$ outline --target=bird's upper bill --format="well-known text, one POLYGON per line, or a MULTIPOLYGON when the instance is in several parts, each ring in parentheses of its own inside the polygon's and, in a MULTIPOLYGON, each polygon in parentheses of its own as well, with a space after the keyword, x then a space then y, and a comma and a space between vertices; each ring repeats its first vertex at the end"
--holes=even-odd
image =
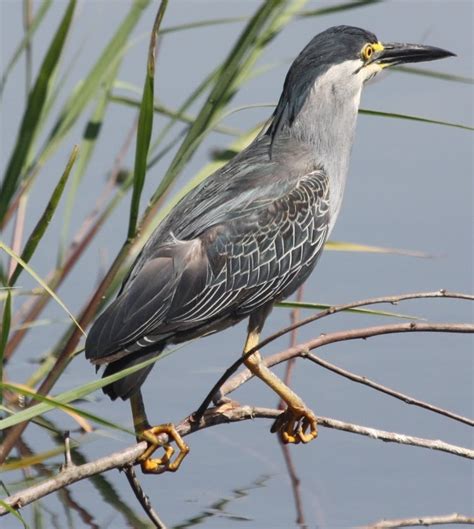
POLYGON ((366 65, 372 64, 376 64, 383 68, 390 66, 401 64, 436 60, 451 56, 456 56, 452 52, 436 47, 415 44, 397 43, 368 43, 363 49, 361 53, 366 65))

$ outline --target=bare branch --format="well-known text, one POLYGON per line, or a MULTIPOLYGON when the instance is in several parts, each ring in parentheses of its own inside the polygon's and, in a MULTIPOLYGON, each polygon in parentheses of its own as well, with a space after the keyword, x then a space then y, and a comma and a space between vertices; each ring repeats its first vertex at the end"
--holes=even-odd
MULTIPOLYGON (((306 524, 301 493, 301 483, 295 467, 290 449, 288 444, 284 444, 281 437, 277 436, 278 442, 283 454, 284 459, 290 480, 294 499, 296 514, 296 524, 300 527, 305 527, 306 524)), ((296 363, 296 358, 292 358, 286 364, 286 368, 284 378, 284 383, 290 387, 292 374, 296 363)), ((293 308, 290 313, 290 323, 295 324, 300 320, 300 308, 293 308)), ((297 327, 291 331, 290 338, 290 347, 297 345, 297 327)), ((297 291, 296 301, 301 302, 303 297, 304 285, 301 285, 297 291)), ((287 407, 284 399, 279 399, 278 409, 283 410, 287 407)))
MULTIPOLYGON (((470 333, 474 333, 474 324, 431 323, 412 323, 392 324, 363 328, 324 334, 319 337, 265 358, 264 362, 267 368, 298 356, 304 357, 309 351, 333 343, 357 339, 365 339, 370 337, 388 334, 410 332, 437 332, 470 333)), ((219 390, 223 396, 235 390, 248 380, 253 376, 250 371, 246 369, 231 378, 230 377, 238 368, 246 357, 242 356, 223 375, 211 391, 212 395, 219 390)))
MULTIPOLYGON (((69 467, 62 470, 57 476, 12 495, 3 500, 9 505, 15 508, 20 508, 75 482, 115 468, 121 468, 134 463, 147 447, 146 442, 141 442, 133 446, 86 464, 69 467)), ((474 450, 446 443, 439 440, 424 439, 362 426, 320 416, 317 421, 320 426, 349 432, 388 442, 392 442, 432 449, 474 460, 474 450)), ((194 422, 191 415, 184 419, 177 427, 177 431, 182 437, 202 429, 220 424, 238 422, 251 419, 262 418, 274 419, 281 414, 281 410, 247 406, 233 407, 227 405, 208 410, 198 423, 194 422)), ((167 434, 161 434, 158 439, 163 443, 169 442, 167 434)), ((8 514, 7 510, 0 506, 0 515, 8 514)))
POLYGON ((432 440, 390 432, 384 431, 326 418, 320 417, 318 420, 318 425, 370 437, 374 439, 378 439, 387 442, 391 442, 427 448, 435 450, 441 451, 469 459, 474 459, 474 450, 449 444, 439 440, 432 440))
POLYGON ((474 295, 448 291, 444 289, 438 290, 440 291, 411 293, 391 296, 386 296, 370 298, 356 301, 346 304, 334 306, 309 317, 294 323, 287 327, 271 335, 262 341, 252 350, 248 353, 259 350, 271 342, 295 329, 328 316, 351 309, 371 305, 387 303, 395 305, 402 301, 416 299, 446 298, 451 299, 457 299, 474 301, 474 295))
POLYGON ((167 529, 166 526, 159 516, 155 511, 152 506, 148 496, 144 492, 134 470, 133 466, 131 464, 124 467, 124 472, 131 487, 136 497, 143 508, 145 512, 157 529, 167 529))
POLYGON ((410 518, 387 520, 383 520, 371 525, 365 526, 360 529, 388 529, 412 526, 425 526, 445 524, 474 524, 474 517, 454 513, 448 515, 430 516, 426 516, 410 518))
POLYGON ((448 410, 435 406, 431 404, 414 398, 373 381, 364 376, 361 376, 346 370, 308 352, 302 356, 317 364, 352 381, 366 385, 371 388, 396 398, 408 404, 417 406, 439 414, 474 427, 474 420, 457 414, 448 410))

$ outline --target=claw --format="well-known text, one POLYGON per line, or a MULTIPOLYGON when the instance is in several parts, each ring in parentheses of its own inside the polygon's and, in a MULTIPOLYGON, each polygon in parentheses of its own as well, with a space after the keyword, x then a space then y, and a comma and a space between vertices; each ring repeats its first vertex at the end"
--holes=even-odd
POLYGON ((289 407, 276 419, 271 429, 272 432, 278 432, 283 443, 288 444, 308 443, 317 437, 317 421, 316 417, 312 411, 306 408, 302 409, 293 409, 289 407))
POLYGON ((185 443, 173 424, 164 424, 144 430, 141 434, 141 438, 148 442, 148 447, 139 459, 143 473, 159 474, 167 471, 176 472, 189 451, 189 446, 185 443), (176 450, 168 443, 163 444, 158 440, 158 436, 163 433, 167 434, 176 444, 179 449, 178 455, 172 460, 176 450), (159 447, 163 447, 165 451, 164 455, 160 458, 151 458, 151 456, 159 447))

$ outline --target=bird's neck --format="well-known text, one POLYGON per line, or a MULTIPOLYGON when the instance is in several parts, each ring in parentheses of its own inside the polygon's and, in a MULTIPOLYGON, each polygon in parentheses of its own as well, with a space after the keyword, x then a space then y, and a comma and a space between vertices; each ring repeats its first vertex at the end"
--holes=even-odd
POLYGON ((309 146, 316 166, 322 167, 328 176, 330 183, 330 230, 332 230, 341 206, 346 181, 351 150, 353 142, 361 93, 361 89, 355 89, 326 82, 317 84, 312 88, 302 108, 291 126, 284 131, 295 140, 309 146))

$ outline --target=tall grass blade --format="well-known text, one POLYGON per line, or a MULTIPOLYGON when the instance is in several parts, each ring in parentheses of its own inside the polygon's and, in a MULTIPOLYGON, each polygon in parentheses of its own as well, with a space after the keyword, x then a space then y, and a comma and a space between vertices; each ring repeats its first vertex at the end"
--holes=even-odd
POLYGON ((243 31, 222 65, 219 76, 209 94, 194 123, 189 129, 185 138, 158 187, 151 199, 152 205, 158 201, 196 150, 205 133, 212 125, 234 94, 239 81, 242 82, 244 76, 253 65, 263 49, 268 43, 296 13, 297 6, 306 3, 302 1, 284 2, 277 0, 267 0, 256 12, 243 31))
MULTIPOLYGON (((174 110, 163 105, 155 100, 154 105, 154 112, 189 125, 195 121, 195 117, 186 113, 174 110)), ((139 100, 126 96, 110 95, 109 100, 114 103, 121 104, 128 106, 140 108, 141 103, 139 100)), ((239 130, 229 127, 216 125, 213 129, 213 131, 232 136, 236 136, 240 134, 239 130)))
MULTIPOLYGON (((88 395, 110 383, 114 382, 147 366, 162 359, 164 357, 171 353, 168 352, 157 358, 149 359, 134 366, 123 370, 114 374, 85 384, 57 395, 53 398, 49 398, 49 401, 43 401, 39 404, 29 407, 1 420, 0 421, 0 431, 25 421, 28 421, 57 407, 65 405, 73 401, 83 398, 88 395)), ((4 388, 9 384, 1 383, 4 388)), ((77 412, 77 407, 72 410, 77 412)))
POLYGON ((95 149, 102 127, 103 120, 110 100, 110 96, 109 92, 115 80, 119 64, 117 63, 116 67, 112 70, 108 78, 105 80, 102 92, 98 97, 98 100, 95 108, 85 127, 80 147, 81 156, 80 156, 75 170, 73 174, 67 195, 61 234, 61 241, 59 251, 58 262, 62 263, 64 248, 66 247, 71 218, 75 200, 78 189, 95 149))
POLYGON ((195 22, 181 24, 173 26, 170 26, 160 29, 159 35, 162 36, 166 34, 184 30, 194 29, 216 25, 221 25, 247 21, 249 17, 243 16, 232 17, 213 19, 203 20, 195 22))
MULTIPOLYGON (((30 398, 30 399, 38 401, 45 405, 50 406, 50 409, 59 409, 68 413, 69 414, 76 414, 82 417, 90 420, 107 428, 118 430, 131 435, 135 437, 136 433, 132 430, 124 427, 116 423, 111 422, 104 418, 61 401, 56 398, 43 396, 22 386, 14 384, 1 382, 1 389, 6 389, 10 391, 30 398)), ((16 413, 8 418, 17 417, 16 413)))
MULTIPOLYGON (((35 251, 52 219, 58 205, 67 181, 78 154, 78 147, 74 146, 65 169, 43 213, 30 236, 21 255, 22 262, 28 263, 35 251)), ((18 263, 9 282, 10 286, 14 286, 23 269, 18 263)))
MULTIPOLYGON (((118 493, 111 480, 107 479, 104 474, 99 474, 90 477, 89 480, 98 492, 104 501, 109 504, 113 508, 115 512, 121 513, 129 527, 136 529, 150 529, 149 523, 138 516, 134 511, 118 493)), ((76 449, 74 458, 75 464, 80 465, 87 463, 87 460, 80 451, 76 449)))
POLYGON ((30 94, 25 112, 23 116, 15 146, 8 164, 0 193, 0 223, 7 211, 11 199, 16 191, 27 156, 29 152, 47 95, 51 80, 63 50, 66 38, 69 31, 76 3, 76 0, 70 0, 67 9, 50 45, 39 71, 37 79, 30 94))
POLYGON ((365 115, 381 117, 385 117, 398 119, 402 119, 420 122, 424 123, 441 125, 451 127, 458 128, 471 131, 474 131, 474 127, 469 126, 467 125, 449 122, 431 119, 418 116, 388 112, 365 109, 359 109, 359 113, 365 115))
POLYGON ((148 52, 146 73, 138 122, 134 172, 133 189, 130 211, 128 234, 129 239, 133 238, 135 234, 137 221, 139 212, 140 199, 144 184, 147 166, 147 160, 152 131, 154 107, 154 82, 156 58, 156 48, 159 28, 168 4, 168 0, 162 0, 154 22, 148 52))
MULTIPOLYGON (((10 330, 11 322, 11 292, 9 289, 7 296, 3 309, 2 321, 2 325, 0 337, 0 382, 3 382, 4 351, 7 343, 10 330)), ((0 406, 3 402, 3 391, 4 390, 0 389, 0 406)))
POLYGON ((59 456, 64 454, 64 446, 58 446, 58 447, 42 452, 29 456, 24 456, 20 458, 11 460, 4 464, 0 465, 0 472, 2 473, 14 471, 19 470, 37 465, 42 463, 54 457, 59 456))
POLYGON ((109 42, 97 61, 84 80, 75 90, 72 96, 67 100, 53 129, 46 145, 39 158, 42 162, 56 149, 59 143, 74 124, 86 106, 99 90, 104 79, 122 61, 129 36, 140 18, 144 10, 149 4, 151 0, 134 0, 128 13, 109 42))
MULTIPOLYGON (((351 309, 346 309, 341 312, 347 312, 364 315, 369 315, 400 318, 402 319, 417 320, 423 319, 416 316, 378 310, 358 308, 353 308, 351 309)), ((307 302, 287 301, 282 301, 274 305, 281 308, 298 309, 326 310, 336 305, 320 304, 307 302)))
POLYGON ((75 325, 80 331, 84 336, 85 333, 73 315, 66 306, 61 300, 27 263, 8 246, 1 241, 0 242, 0 249, 2 249, 11 257, 17 261, 41 286, 61 307, 68 315, 75 325))
POLYGON ((336 13, 342 11, 362 7, 373 4, 379 3, 384 0, 353 0, 355 1, 346 2, 342 3, 309 10, 306 10, 299 14, 300 17, 310 17, 336 13))
MULTIPOLYGON (((28 421, 55 408, 64 407, 70 402, 83 398, 111 383, 135 372, 144 367, 156 362, 164 356, 162 355, 157 358, 152 358, 107 377, 96 380, 62 393, 46 400, 42 400, 41 404, 37 404, 29 407, 1 420, 0 421, 0 431, 25 421, 28 421)), ((11 389, 10 385, 2 382, 1 387, 11 389)), ((47 399, 35 393, 35 398, 47 399)), ((70 407, 74 411, 78 414, 78 408, 70 407)), ((124 429, 124 431, 131 432, 134 436, 134 432, 124 429)), ((96 420, 89 416, 90 420, 96 420)), ((11 386, 18 388, 15 384, 11 386)), ((84 413, 80 409, 79 413, 84 413)), ((25 389, 19 388, 23 391, 25 389)))
POLYGON ((392 70, 404 73, 420 75, 438 79, 442 80, 462 83, 467 84, 474 84, 474 78, 470 77, 444 73, 429 69, 412 67, 401 66, 397 66, 392 68, 392 70))
POLYGON ((4 501, 0 499, 0 506, 1 506, 7 511, 14 516, 17 520, 21 522, 21 523, 25 529, 29 529, 30 528, 16 508, 14 508, 9 505, 4 501))
POLYGON ((325 242, 325 249, 337 251, 356 252, 370 253, 391 254, 420 258, 430 258, 434 256, 418 251, 376 246, 340 241, 330 241, 325 242))
POLYGON ((23 38, 15 50, 3 73, 0 83, 0 99, 1 97, 10 72, 23 52, 27 47, 28 43, 31 42, 33 36, 51 5, 53 0, 43 0, 36 13, 28 29, 23 38))
MULTIPOLYGON (((183 116, 189 108, 207 89, 218 77, 221 71, 221 66, 213 70, 190 94, 178 109, 175 116, 162 128, 162 130, 153 143, 149 152, 153 153, 162 142, 166 136, 177 122, 183 119, 183 116)), ((150 169, 160 159, 156 156, 149 160, 148 169, 150 169)))

